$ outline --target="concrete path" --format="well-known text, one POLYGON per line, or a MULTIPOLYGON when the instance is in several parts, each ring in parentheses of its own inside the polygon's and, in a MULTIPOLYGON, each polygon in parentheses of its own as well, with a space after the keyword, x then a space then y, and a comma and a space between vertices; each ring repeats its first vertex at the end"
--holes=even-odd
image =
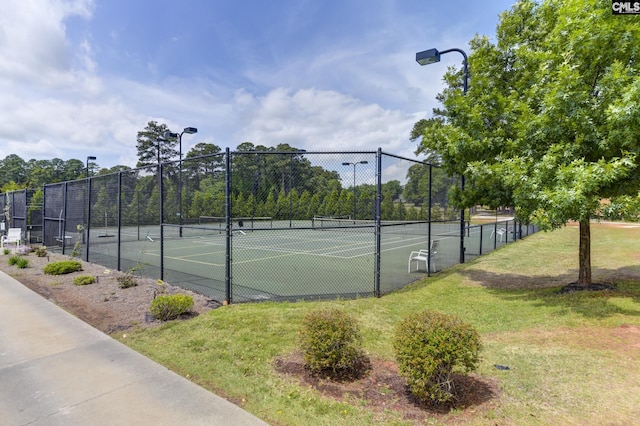
POLYGON ((235 425, 242 426, 267 424, 229 402, 209 392, 134 351, 75 317, 43 298, 4 273, 0 272, 0 425, 70 426, 81 425, 235 425))

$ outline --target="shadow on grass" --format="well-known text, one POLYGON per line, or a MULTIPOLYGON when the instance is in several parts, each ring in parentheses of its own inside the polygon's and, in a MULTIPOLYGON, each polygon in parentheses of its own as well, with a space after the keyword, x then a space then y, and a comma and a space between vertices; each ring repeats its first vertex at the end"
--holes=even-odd
POLYGON ((577 270, 557 275, 538 275, 532 276, 509 273, 498 273, 474 269, 461 270, 457 272, 489 290, 493 294, 507 301, 532 301, 542 306, 550 306, 564 308, 591 318, 602 318, 618 314, 632 316, 640 316, 640 306, 636 309, 624 308, 610 299, 629 298, 640 304, 640 270, 636 267, 623 267, 618 269, 598 269, 593 271, 593 282, 611 285, 615 289, 609 290, 561 292, 564 287, 575 282, 578 275, 577 270))

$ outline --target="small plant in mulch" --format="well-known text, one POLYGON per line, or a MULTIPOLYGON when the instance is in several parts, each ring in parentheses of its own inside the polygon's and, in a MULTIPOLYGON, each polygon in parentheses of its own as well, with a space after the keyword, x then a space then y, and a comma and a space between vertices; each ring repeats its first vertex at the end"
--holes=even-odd
POLYGON ((138 284, 137 280, 135 276, 129 274, 125 274, 125 275, 117 277, 118 284, 119 288, 124 289, 134 287, 138 285, 138 284))
POLYGON ((184 314, 190 312, 194 304, 194 300, 192 296, 181 294, 175 294, 173 295, 160 295, 151 302, 150 309, 151 314, 156 318, 162 321, 167 321, 175 319, 184 314))
POLYGON ((14 266, 21 269, 27 268, 29 265, 29 260, 20 255, 15 254, 15 255, 10 256, 7 262, 9 265, 14 266))
POLYGON ((6 255, 10 254, 10 250, 8 248, 4 248, 3 251, 4 255, 6 255))
POLYGON ((323 309, 310 312, 305 316, 299 334, 299 346, 303 356, 305 367, 314 375, 338 381, 348 381, 355 380, 363 376, 370 369, 370 362, 361 347, 362 339, 358 323, 353 317, 338 309, 323 309))
POLYGON ((96 278, 95 276, 87 275, 81 275, 74 277, 73 282, 74 285, 80 286, 92 284, 96 282, 96 278))
POLYGON ((82 243, 81 243, 83 235, 84 229, 84 225, 78 223, 77 228, 77 235, 76 242, 72 251, 71 256, 72 257, 79 257, 81 253, 82 247, 82 243))
POLYGON ((20 257, 15 266, 21 269, 25 269, 25 268, 29 267, 29 260, 23 257, 20 257))
POLYGON ((48 254, 46 246, 36 246, 31 248, 34 254, 38 257, 44 257, 48 255, 48 254))
POLYGON ((123 289, 134 287, 138 285, 137 279, 134 275, 135 272, 145 267, 146 265, 139 262, 136 265, 128 269, 125 273, 125 275, 115 278, 118 282, 119 287, 123 289))
POLYGON ((54 262, 47 264, 44 268, 44 273, 50 275, 61 275, 76 272, 82 270, 82 266, 81 262, 73 260, 66 260, 62 261, 54 262))
POLYGON ((406 381, 413 395, 422 401, 440 404, 455 402, 457 395, 454 378, 457 373, 467 373, 476 369, 479 362, 479 353, 481 346, 479 334, 473 327, 454 316, 432 311, 425 311, 411 315, 399 324, 394 335, 393 345, 400 374, 406 381))

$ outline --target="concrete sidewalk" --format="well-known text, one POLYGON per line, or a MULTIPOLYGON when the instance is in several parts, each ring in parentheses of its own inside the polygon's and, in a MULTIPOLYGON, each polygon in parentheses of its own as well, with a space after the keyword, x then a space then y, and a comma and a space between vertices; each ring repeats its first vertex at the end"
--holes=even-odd
POLYGON ((35 293, 4 273, 0 272, 0 424, 5 425, 206 425, 267 425, 264 422, 229 402, 209 392, 143 356, 73 316, 35 293))

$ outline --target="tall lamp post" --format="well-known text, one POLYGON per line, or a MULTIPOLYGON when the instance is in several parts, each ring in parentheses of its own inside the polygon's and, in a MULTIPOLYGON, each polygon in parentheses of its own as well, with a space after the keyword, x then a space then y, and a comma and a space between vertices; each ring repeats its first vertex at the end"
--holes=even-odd
POLYGON ((93 161, 97 159, 96 158, 95 156, 87 156, 86 161, 86 177, 88 180, 89 176, 89 161, 93 161))
POLYGON ((181 133, 177 133, 165 132, 165 138, 172 137, 177 137, 179 144, 179 190, 178 188, 179 196, 179 236, 182 237, 183 233, 182 224, 183 226, 183 217, 182 194, 182 137, 184 133, 190 134, 194 134, 198 132, 197 128, 193 127, 185 127, 181 133))
POLYGON ((354 223, 355 225, 356 217, 356 168, 357 164, 368 164, 368 161, 364 160, 362 161, 356 162, 350 163, 352 162, 343 162, 342 165, 344 166, 348 166, 353 165, 353 196, 354 200, 353 201, 353 217, 354 223))
MULTIPOLYGON (((467 95, 469 75, 467 54, 461 49, 455 48, 439 51, 435 48, 416 53, 416 61, 421 65, 429 65, 440 61, 441 55, 452 52, 458 52, 464 57, 463 66, 464 75, 463 86, 463 91, 464 95, 467 95)), ((464 233, 465 227, 464 208, 462 208, 460 212, 460 263, 465 263, 464 233)), ((465 184, 465 180, 464 175, 461 175, 461 189, 464 190, 465 184)))

